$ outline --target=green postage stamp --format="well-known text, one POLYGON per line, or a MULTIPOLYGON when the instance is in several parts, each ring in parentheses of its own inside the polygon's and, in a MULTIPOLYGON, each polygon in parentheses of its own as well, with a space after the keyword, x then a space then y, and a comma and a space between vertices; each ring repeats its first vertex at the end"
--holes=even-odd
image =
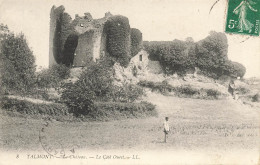
POLYGON ((259 36, 260 13, 260 0, 228 0, 228 7, 226 23, 226 32, 231 33, 235 33, 242 34, 259 36))

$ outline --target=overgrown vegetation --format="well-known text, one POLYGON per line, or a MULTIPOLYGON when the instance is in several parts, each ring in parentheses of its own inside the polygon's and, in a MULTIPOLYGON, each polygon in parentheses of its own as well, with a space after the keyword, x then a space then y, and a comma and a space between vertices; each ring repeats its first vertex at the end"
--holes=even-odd
POLYGON ((180 75, 182 75, 189 71, 189 70, 194 68, 195 64, 194 57, 195 56, 194 51, 194 46, 187 43, 183 41, 177 40, 173 40, 175 41, 152 42, 145 42, 144 45, 145 49, 149 52, 150 56, 149 58, 152 60, 158 60, 160 63, 166 74, 172 74, 176 72, 180 75))
POLYGON ((238 93, 242 95, 246 94, 250 92, 250 89, 244 86, 237 86, 239 87, 235 87, 237 88, 235 89, 238 93))
POLYGON ((70 74, 70 68, 62 64, 57 64, 50 67, 51 68, 41 70, 37 75, 37 87, 42 88, 56 88, 60 86, 63 80, 68 78, 70 74))
POLYGON ((78 36, 71 22, 72 22, 72 18, 71 17, 68 13, 64 12, 65 10, 64 6, 60 6, 60 7, 51 10, 51 21, 53 21, 55 25, 54 37, 53 42, 53 52, 55 61, 59 64, 64 64, 68 66, 72 65, 74 57, 74 52, 77 46, 78 36))
POLYGON ((139 29, 131 28, 131 35, 130 33, 131 39, 131 56, 135 56, 142 48, 142 34, 140 30, 139 29))
POLYGON ((108 19, 104 26, 104 32, 107 36, 106 40, 107 38, 106 44, 107 50, 110 56, 115 58, 122 66, 127 67, 129 63, 130 59, 130 43, 131 45, 130 36, 130 27, 128 18, 123 16, 117 15, 118 16, 113 16, 108 19))
POLYGON ((252 101, 255 102, 259 102, 260 100, 260 94, 258 93, 253 96, 252 97, 252 101))
POLYGON ((133 102, 139 98, 143 95, 145 94, 143 88, 142 88, 139 86, 131 84, 125 84, 122 86, 113 86, 113 90, 110 91, 112 91, 110 95, 111 100, 114 102, 122 102, 129 103, 133 102))
POLYGON ((32 52, 29 48, 26 40, 23 34, 15 35, 11 33, 7 35, 4 37, 6 38, 1 41, 1 53, 0 51, 1 60, 3 61, 2 65, 1 74, 1 88, 5 88, 7 92, 15 93, 20 92, 18 93, 24 94, 28 93, 32 90, 35 85, 35 72, 36 68, 35 63, 35 57, 34 57, 32 52))
POLYGON ((53 47, 53 54, 54 58, 57 63, 61 63, 62 59, 61 54, 62 50, 61 33, 61 22, 60 18, 62 14, 65 10, 64 6, 60 6, 57 8, 56 8, 53 6, 51 10, 51 23, 53 23, 55 28, 54 30, 53 47))
POLYGON ((141 87, 131 84, 126 84, 122 86, 117 86, 113 84, 113 77, 114 71, 112 67, 114 61, 110 59, 105 58, 96 63, 93 62, 81 75, 78 81, 74 83, 69 83, 62 86, 63 90, 61 98, 64 103, 69 107, 71 113, 72 113, 76 116, 82 116, 85 118, 109 118, 113 119, 121 116, 129 117, 139 115, 142 113, 145 115, 151 114, 155 114, 155 110, 153 106, 147 103, 133 103, 140 97, 145 93, 141 87), (146 109, 143 105, 147 105, 146 109))
POLYGON ((146 80, 138 82, 138 86, 139 85, 143 87, 149 88, 153 91, 156 91, 161 93, 165 95, 167 95, 171 93, 179 97, 184 97, 202 99, 217 99, 221 98, 222 94, 222 93, 217 90, 213 89, 203 89, 205 88, 198 89, 193 87, 189 85, 173 86, 169 84, 165 81, 161 82, 157 82, 147 81, 146 80))
POLYGON ((88 115, 93 109, 94 107, 94 103, 95 95, 93 91, 89 87, 84 84, 84 81, 78 81, 74 84, 70 83, 66 84, 63 86, 64 90, 61 97, 62 101, 69 107, 70 112, 74 114, 76 116, 84 115, 88 115))
POLYGON ((83 115, 87 115, 92 111, 94 110, 94 101, 97 100, 101 101, 105 101, 107 100, 109 96, 108 96, 111 91, 112 79, 112 73, 113 75, 110 65, 107 61, 103 60, 102 59, 99 63, 95 63, 93 62, 87 69, 87 70, 82 73, 77 82, 64 84, 62 87, 63 89, 61 97, 62 101, 67 105, 72 113, 77 116, 83 115))
POLYGON ((93 120, 105 120, 118 119, 135 118, 139 118, 153 116, 157 116, 157 113, 153 104, 147 102, 133 103, 112 102, 111 102, 95 102, 94 107, 95 110, 90 112, 87 117, 93 120))
POLYGON ((211 32, 209 36, 202 40, 196 43, 189 41, 181 41, 177 40, 164 42, 144 42, 145 49, 149 52, 151 60, 158 60, 162 66, 166 74, 171 74, 176 73, 180 75, 184 75, 190 71, 194 71, 194 67, 198 67, 205 76, 211 77, 216 79, 224 75, 232 77, 243 77, 245 73, 245 67, 241 64, 235 62, 229 61, 227 55, 228 49, 227 36, 223 33, 211 32))
MULTIPOLYGON (((122 66, 127 67, 129 63, 131 56, 135 56, 142 48, 142 34, 139 29, 130 28, 128 18, 119 15, 110 17, 104 26, 104 33, 106 36, 106 50, 108 55, 97 61, 90 60, 89 65, 79 78, 75 83, 62 83, 69 77, 70 71, 70 67, 73 63, 74 57, 74 53, 78 44, 79 35, 74 31, 71 17, 63 11, 65 7, 61 6, 52 10, 52 20, 55 20, 54 45, 53 49, 55 61, 59 64, 35 74, 35 59, 31 51, 23 34, 16 35, 10 34, 7 28, 1 25, 1 31, 7 31, 1 37, 1 70, 2 74, 1 81, 1 87, 20 95, 34 96, 31 92, 47 100, 49 97, 46 91, 51 88, 59 88, 61 93, 61 104, 54 103, 46 104, 36 104, 27 100, 11 99, 4 96, 3 103, 3 108, 9 110, 27 114, 58 115, 67 115, 71 112, 74 116, 94 120, 104 120, 151 116, 156 116, 155 106, 147 102, 136 102, 144 93, 143 86, 166 95, 173 94, 180 97, 186 97, 204 99, 217 99, 221 98, 223 94, 215 89, 196 88, 190 85, 172 86, 166 81, 156 83, 148 81, 141 81, 136 85, 126 83, 121 86, 116 86, 113 81, 115 72, 112 67, 115 62, 119 62, 122 66)), ((209 36, 202 40, 196 43, 190 38, 185 41, 178 40, 163 42, 145 42, 144 47, 149 52, 151 60, 158 60, 167 75, 176 73, 182 75, 193 72, 197 66, 203 74, 216 79, 222 76, 237 77, 243 77, 246 71, 245 67, 241 64, 229 60, 227 56, 228 47, 226 35, 222 33, 211 32, 209 36)), ((89 31, 82 37, 89 38, 94 36, 94 31, 89 31)), ((254 102, 259 102, 259 93, 251 97, 254 102)), ((89 49, 84 50, 90 51, 93 47, 93 43, 89 43, 89 49)), ((245 89, 240 89, 242 93, 246 93, 245 89)))
POLYGON ((20 100, 12 98, 3 97, 2 100, 1 108, 5 109, 9 111, 18 112, 23 114, 34 115, 49 115, 51 116, 56 115, 54 116, 68 115, 69 113, 68 109, 65 105, 61 104, 54 103, 50 104, 37 103, 33 103, 29 101, 24 100, 20 100))

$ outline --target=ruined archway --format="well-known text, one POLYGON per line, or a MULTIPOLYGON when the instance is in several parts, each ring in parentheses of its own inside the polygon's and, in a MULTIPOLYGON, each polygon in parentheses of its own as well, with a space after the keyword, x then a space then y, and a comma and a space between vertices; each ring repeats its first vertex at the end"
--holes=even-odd
POLYGON ((64 48, 62 54, 63 54, 62 63, 66 65, 67 66, 71 66, 73 63, 75 51, 77 47, 78 43, 78 38, 79 38, 77 34, 70 34, 67 39, 64 45, 64 48))

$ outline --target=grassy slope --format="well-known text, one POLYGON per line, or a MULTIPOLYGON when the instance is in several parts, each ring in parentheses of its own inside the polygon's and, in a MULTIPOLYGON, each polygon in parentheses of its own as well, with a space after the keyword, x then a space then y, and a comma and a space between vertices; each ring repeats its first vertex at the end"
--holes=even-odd
MULTIPOLYGON (((164 96, 157 94, 149 93, 146 100, 150 101, 157 105, 157 109, 159 113, 159 118, 154 117, 145 119, 132 119, 119 121, 103 122, 68 122, 48 121, 49 124, 44 133, 46 135, 48 144, 55 148, 61 145, 66 149, 72 148, 79 149, 103 149, 107 150, 112 149, 136 149, 140 150, 144 149, 149 150, 182 149, 186 150, 209 149, 213 150, 247 149, 257 149, 259 146, 259 110, 254 109, 234 101, 235 100, 205 100, 169 97, 164 96), (165 116, 169 116, 170 120, 171 133, 167 144, 162 143, 163 139, 162 124, 165 116)), ((7 116, 0 114, 1 125, 0 134, 0 147, 6 150, 42 150, 39 140, 39 132, 46 121, 7 116)))

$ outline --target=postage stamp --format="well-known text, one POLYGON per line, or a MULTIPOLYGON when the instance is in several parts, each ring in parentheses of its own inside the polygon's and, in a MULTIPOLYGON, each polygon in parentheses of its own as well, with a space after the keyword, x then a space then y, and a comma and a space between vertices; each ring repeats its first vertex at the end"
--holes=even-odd
POLYGON ((258 0, 229 0, 228 3, 227 17, 226 22, 226 26, 225 31, 229 33, 233 33, 249 35, 259 36, 260 13, 260 1, 258 0))

